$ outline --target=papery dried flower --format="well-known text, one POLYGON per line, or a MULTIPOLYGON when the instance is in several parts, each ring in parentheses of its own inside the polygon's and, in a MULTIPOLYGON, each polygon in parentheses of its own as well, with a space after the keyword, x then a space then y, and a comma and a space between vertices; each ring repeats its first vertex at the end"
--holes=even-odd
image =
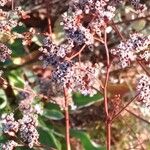
POLYGON ((144 74, 142 74, 139 79, 137 84, 137 88, 136 86, 137 93, 139 93, 139 98, 138 96, 139 100, 140 101, 145 105, 145 106, 150 107, 150 77, 144 74))
POLYGON ((2 43, 0 43, 0 61, 3 62, 10 57, 10 55, 12 52, 7 46, 2 43))
POLYGON ((130 38, 127 40, 128 41, 122 42, 118 45, 116 49, 112 49, 111 52, 114 55, 119 59, 119 62, 122 68, 124 68, 130 65, 131 62, 136 60, 139 56, 139 58, 142 56, 142 60, 144 55, 140 55, 145 50, 147 49, 149 44, 150 44, 150 36, 143 36, 145 35, 138 33, 134 33, 136 34, 130 34, 130 38))
POLYGON ((12 28, 16 27, 17 26, 17 22, 15 20, 11 19, 7 20, 2 20, 0 26, 0 31, 4 33, 6 32, 10 32, 12 28))
POLYGON ((130 0, 131 4, 140 16, 147 8, 145 4, 141 4, 140 1, 141 0, 130 0))
POLYGON ((30 28, 28 32, 24 32, 23 35, 23 45, 31 45, 33 36, 34 36, 35 32, 36 31, 32 28, 30 28))
POLYGON ((6 144, 1 144, 0 148, 2 149, 0 150, 14 150, 14 148, 18 146, 18 143, 14 142, 16 141, 11 140, 5 143, 6 144))
POLYGON ((43 108, 41 104, 36 104, 33 106, 34 112, 35 114, 39 114, 42 115, 43 113, 43 108))
POLYGON ((15 8, 15 10, 13 10, 7 11, 7 12, 1 9, 0 10, 0 32, 4 33, 2 34, 10 33, 13 28, 20 24, 19 21, 19 20, 22 16, 23 15, 19 12, 21 12, 21 8, 19 7, 20 8, 15 8))
POLYGON ((140 58, 145 60, 146 62, 150 62, 150 51, 148 50, 145 51, 139 55, 140 58))
POLYGON ((139 79, 137 84, 136 91, 137 89, 137 93, 139 93, 139 97, 138 97, 140 102, 144 104, 145 106, 150 108, 150 77, 145 74, 142 74, 139 79))
POLYGON ((1 122, 2 120, 2 125, 3 131, 4 133, 9 135, 10 136, 16 136, 14 135, 18 132, 19 126, 19 125, 17 121, 15 121, 14 116, 14 114, 12 113, 8 115, 4 114, 3 113, 2 118, 1 122))
POLYGON ((37 115, 27 114, 29 115, 24 114, 22 119, 21 119, 18 121, 20 125, 19 132, 20 137, 26 145, 27 144, 31 149, 35 144, 36 146, 39 142, 38 141, 39 135, 36 129, 36 127, 38 124, 37 119, 37 115))
POLYGON ((0 6, 4 6, 9 2, 11 2, 11 0, 0 0, 0 6))

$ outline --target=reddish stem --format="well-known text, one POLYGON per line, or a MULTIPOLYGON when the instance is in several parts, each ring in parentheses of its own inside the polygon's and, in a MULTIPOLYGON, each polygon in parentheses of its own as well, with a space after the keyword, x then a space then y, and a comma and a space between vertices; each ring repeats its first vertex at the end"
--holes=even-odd
POLYGON ((81 53, 84 49, 86 46, 86 44, 84 44, 80 50, 72 56, 68 58, 65 59, 69 61, 71 60, 77 56, 81 54, 81 53))
POLYGON ((107 60, 107 69, 105 82, 104 87, 104 106, 106 117, 106 138, 107 136, 106 141, 107 150, 110 150, 111 148, 111 124, 109 120, 110 119, 109 116, 108 103, 107 92, 107 88, 109 76, 110 70, 110 59, 109 52, 107 44, 107 34, 105 30, 104 39, 104 44, 106 52, 107 60))
POLYGON ((137 60, 138 63, 141 67, 146 73, 149 77, 150 75, 150 73, 145 67, 141 61, 137 60))
POLYGON ((12 0, 11 3, 12 10, 14 10, 14 0, 12 0))
POLYGON ((71 150, 70 141, 70 130, 69 117, 68 104, 67 92, 66 88, 64 88, 64 92, 65 104, 65 116, 66 130, 66 144, 67 150, 71 150))
POLYGON ((49 6, 50 8, 49 4, 49 0, 45 0, 47 12, 48 22, 48 32, 51 36, 52 32, 51 23, 51 19, 49 13, 50 13, 49 6))

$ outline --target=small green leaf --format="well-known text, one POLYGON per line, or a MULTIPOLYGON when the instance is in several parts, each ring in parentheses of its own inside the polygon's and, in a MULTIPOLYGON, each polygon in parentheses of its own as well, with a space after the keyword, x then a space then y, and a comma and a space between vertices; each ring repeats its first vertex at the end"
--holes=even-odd
POLYGON ((60 120, 64 118, 64 115, 59 111, 55 109, 50 110, 46 109, 44 109, 44 111, 43 116, 49 119, 56 120, 60 120))
POLYGON ((11 56, 14 57, 19 57, 24 55, 25 53, 24 46, 22 44, 22 40, 20 39, 16 39, 14 43, 10 45, 9 44, 9 48, 13 51, 12 52, 11 56))
POLYGON ((141 31, 143 28, 144 30, 144 28, 146 24, 146 20, 142 19, 144 20, 139 20, 132 23, 131 26, 134 30, 139 31, 141 31))
POLYGON ((83 107, 88 105, 88 106, 98 101, 102 101, 103 99, 102 95, 98 94, 100 93, 95 94, 93 97, 87 96, 89 95, 85 96, 79 93, 76 93, 74 94, 73 95, 74 104, 79 107, 83 107))
POLYGON ((20 34, 27 31, 27 29, 25 25, 24 24, 21 26, 17 26, 11 30, 14 32, 20 33, 20 34))
POLYGON ((103 147, 97 144, 93 141, 92 140, 91 138, 90 140, 90 136, 86 133, 82 131, 75 130, 71 130, 71 136, 75 137, 76 138, 80 139, 81 142, 85 150, 105 150, 105 147, 103 147))
POLYGON ((5 94, 3 90, 1 88, 0 90, 0 110, 4 108, 7 104, 7 99, 5 94))
POLYGON ((20 88, 24 86, 24 81, 21 77, 20 74, 21 76, 21 70, 14 70, 10 72, 8 76, 9 76, 10 84, 13 86, 20 87, 20 88))

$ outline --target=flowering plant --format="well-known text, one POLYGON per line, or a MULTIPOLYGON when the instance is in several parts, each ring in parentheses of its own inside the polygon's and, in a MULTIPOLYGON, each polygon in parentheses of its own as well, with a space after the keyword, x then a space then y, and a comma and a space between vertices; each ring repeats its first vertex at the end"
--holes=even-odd
POLYGON ((136 136, 141 134, 140 129, 135 133, 126 120, 119 118, 122 117, 126 118, 129 114, 135 117, 136 125, 139 125, 136 119, 138 119, 149 124, 149 121, 143 118, 143 116, 148 116, 150 107, 150 74, 149 70, 150 66, 150 35, 148 34, 149 28, 149 2, 137 0, 78 0, 64 1, 64 3, 53 0, 50 2, 47 0, 26 1, 22 0, 0 0, 0 48, 0 68, 1 72, 0 77, 0 93, 2 101, 0 105, 1 117, 2 137, 0 140, 2 150, 11 150, 19 148, 41 149, 74 150, 83 149, 87 150, 120 149, 120 143, 123 142, 123 149, 148 149, 146 142, 149 138, 145 136, 149 130, 145 130, 144 136, 140 139, 136 136), (120 130, 119 123, 114 121, 118 119, 126 127, 127 127, 136 135, 127 134, 119 140, 113 131, 120 130), (90 130, 88 133, 88 122, 92 127, 94 133, 89 138, 90 130), (96 134, 98 128, 101 131, 105 129, 104 140, 100 133, 96 134), (88 115, 84 117, 84 112, 88 115), (86 130, 84 132, 78 129, 86 130), (130 141, 125 139, 133 139, 130 141))

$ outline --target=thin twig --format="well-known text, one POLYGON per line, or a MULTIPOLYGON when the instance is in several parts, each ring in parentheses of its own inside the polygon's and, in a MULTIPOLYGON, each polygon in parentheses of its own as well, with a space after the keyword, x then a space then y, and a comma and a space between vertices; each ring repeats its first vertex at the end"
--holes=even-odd
POLYGON ((72 56, 68 58, 65 59, 69 61, 71 60, 77 56, 81 54, 81 53, 84 49, 86 46, 86 44, 84 44, 80 50, 72 56))
POLYGON ((146 19, 150 17, 150 15, 148 15, 144 17, 139 17, 134 19, 119 21, 121 22, 113 22, 109 25, 115 25, 113 24, 117 25, 120 25, 121 24, 134 22, 139 20, 146 19))
POLYGON ((132 111, 128 109, 125 109, 126 111, 138 119, 150 125, 150 122, 147 120, 143 118, 137 114, 132 111))
POLYGON ((125 37, 123 35, 119 30, 119 29, 115 23, 114 22, 115 21, 112 21, 113 23, 112 26, 115 31, 116 31, 120 38, 124 41, 126 41, 125 37))
POLYGON ((141 67, 146 73, 149 77, 150 75, 150 73, 145 67, 142 63, 141 61, 137 60, 138 63, 141 67))

